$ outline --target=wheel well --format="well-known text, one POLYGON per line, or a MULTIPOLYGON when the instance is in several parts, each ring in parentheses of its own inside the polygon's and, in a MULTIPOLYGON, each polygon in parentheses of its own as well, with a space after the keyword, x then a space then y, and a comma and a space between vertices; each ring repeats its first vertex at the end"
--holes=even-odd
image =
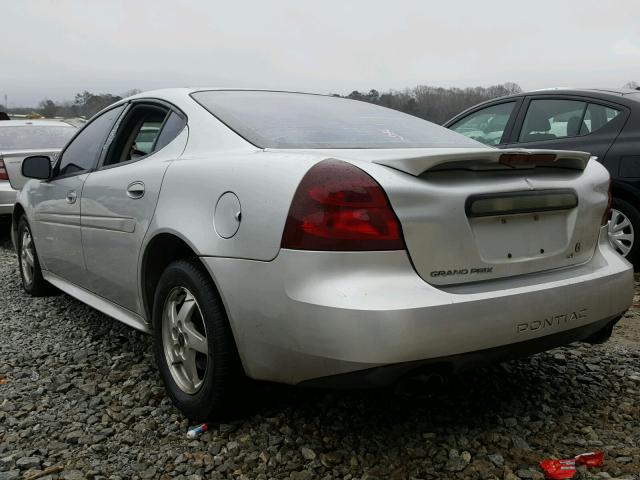
POLYGON ((16 203, 13 210, 12 217, 12 223, 14 227, 18 225, 17 224, 20 218, 24 215, 25 211, 21 204, 17 203, 16 203))
POLYGON ((623 188, 616 187, 615 185, 612 185, 611 193, 613 197, 621 199, 626 201, 631 204, 639 210, 640 210, 640 201, 638 197, 633 193, 623 188))
POLYGON ((23 215, 25 215, 25 211, 21 204, 16 203, 13 210, 11 222, 11 232, 12 238, 15 242, 14 234, 15 236, 17 233, 18 222, 23 215))
POLYGON ((152 322, 153 305, 155 290, 161 275, 168 265, 174 261, 182 259, 196 257, 196 254, 187 243, 175 235, 164 233, 156 236, 149 243, 145 251, 142 263, 141 274, 141 281, 143 292, 144 308, 148 319, 152 322))

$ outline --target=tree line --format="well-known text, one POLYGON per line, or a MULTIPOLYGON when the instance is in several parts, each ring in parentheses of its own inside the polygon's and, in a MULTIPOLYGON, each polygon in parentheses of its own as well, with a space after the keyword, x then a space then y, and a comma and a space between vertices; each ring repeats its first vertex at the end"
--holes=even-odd
POLYGON ((400 91, 391 90, 383 93, 373 89, 366 93, 362 93, 356 90, 345 96, 335 95, 356 100, 364 101, 391 108, 440 124, 466 109, 481 102, 506 95, 522 93, 521 87, 515 83, 508 82, 503 84, 486 87, 448 88, 422 85, 400 91))

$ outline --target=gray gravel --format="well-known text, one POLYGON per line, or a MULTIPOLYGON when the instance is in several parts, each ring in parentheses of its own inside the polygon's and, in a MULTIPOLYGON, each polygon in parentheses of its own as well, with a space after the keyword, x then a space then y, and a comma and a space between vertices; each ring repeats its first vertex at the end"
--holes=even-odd
POLYGON ((563 458, 594 449, 605 450, 606 462, 602 470, 582 471, 580 478, 640 478, 640 343, 637 311, 630 312, 609 343, 599 346, 577 344, 523 360, 455 376, 439 393, 396 393, 390 390, 359 392, 318 391, 271 385, 256 385, 246 392, 241 415, 210 426, 211 430, 195 441, 186 438, 188 423, 167 399, 154 366, 150 338, 128 328, 65 295, 39 299, 30 298, 21 290, 16 259, 5 235, 0 241, 0 381, 0 450, 0 479, 29 478, 95 479, 202 478, 267 479, 271 478, 308 479, 542 479, 537 463, 550 455, 563 458))

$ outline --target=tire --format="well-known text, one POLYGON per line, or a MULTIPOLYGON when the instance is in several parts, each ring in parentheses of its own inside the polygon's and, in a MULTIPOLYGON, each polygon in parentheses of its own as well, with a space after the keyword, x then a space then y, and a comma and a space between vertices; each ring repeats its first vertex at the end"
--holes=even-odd
POLYGON ((25 216, 22 216, 18 222, 17 235, 17 247, 18 261, 20 273, 24 290, 31 295, 36 297, 56 294, 57 290, 43 278, 38 257, 30 227, 25 216))
POLYGON ((175 406, 191 420, 201 422, 220 416, 228 412, 230 401, 242 381, 243 375, 232 332, 223 306, 214 284, 203 266, 197 258, 172 262, 162 273, 156 289, 153 309, 154 343, 155 358, 168 394, 175 406), (175 307, 174 321, 170 320, 172 307, 175 307), (206 354, 202 352, 206 344, 206 354))
POLYGON ((612 247, 633 264, 636 271, 640 268, 640 237, 636 241, 635 234, 640 235, 640 213, 636 207, 625 200, 614 197, 612 201, 612 215, 608 227, 609 239, 612 247))

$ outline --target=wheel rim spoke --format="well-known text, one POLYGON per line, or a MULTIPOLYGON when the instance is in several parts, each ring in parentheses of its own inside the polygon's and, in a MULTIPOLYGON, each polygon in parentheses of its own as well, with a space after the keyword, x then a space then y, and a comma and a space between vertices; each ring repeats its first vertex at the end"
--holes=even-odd
POLYGON ((196 307, 195 299, 190 295, 187 295, 177 315, 177 320, 183 324, 190 320, 194 310, 196 307))
POLYGON ((194 351, 187 352, 187 354, 185 359, 183 363, 183 367, 186 378, 193 388, 196 389, 199 387, 202 382, 198 375, 197 367, 196 362, 196 355, 194 351))
POLYGON ((206 338, 198 332, 197 332, 192 323, 187 323, 182 327, 187 335, 187 344, 191 350, 205 354, 209 353, 208 352, 208 347, 206 338))

